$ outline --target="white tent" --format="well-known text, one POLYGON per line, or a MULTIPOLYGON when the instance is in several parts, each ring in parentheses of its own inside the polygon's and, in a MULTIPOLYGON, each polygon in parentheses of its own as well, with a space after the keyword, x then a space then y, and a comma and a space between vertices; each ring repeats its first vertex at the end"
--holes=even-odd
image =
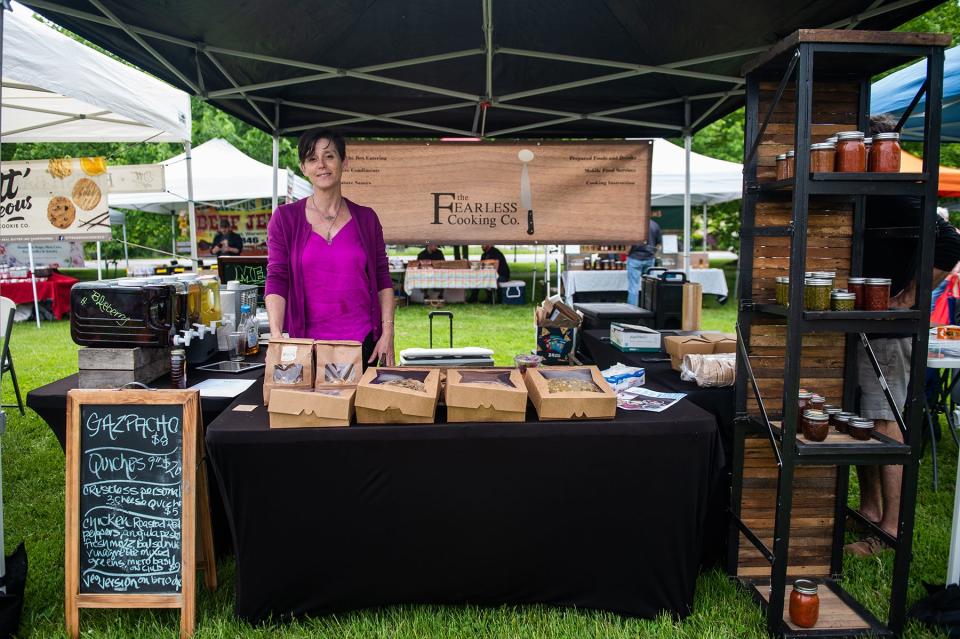
POLYGON ((2 129, 3 142, 188 142, 191 138, 190 100, 187 94, 130 66, 106 56, 36 20, 28 9, 14 3, 14 10, 4 15, 2 80, 3 86, 2 129))
MULTIPOLYGON (((690 157, 690 201, 692 205, 714 204, 742 198, 742 164, 717 159, 691 152, 690 157)), ((651 199, 652 206, 684 206, 685 159, 685 150, 664 139, 654 139, 651 199)))
MULTIPOLYGON (((214 202, 260 198, 270 198, 273 193, 273 168, 246 155, 224 139, 215 138, 192 149, 192 164, 194 188, 193 199, 198 202, 214 202)), ((185 153, 163 161, 165 176, 165 191, 149 193, 109 194, 109 205, 113 207, 162 212, 168 212, 171 208, 187 203, 187 187, 188 179, 185 160, 185 153)), ((298 199, 309 196, 312 188, 308 182, 285 169, 277 169, 276 176, 279 194, 298 199)))

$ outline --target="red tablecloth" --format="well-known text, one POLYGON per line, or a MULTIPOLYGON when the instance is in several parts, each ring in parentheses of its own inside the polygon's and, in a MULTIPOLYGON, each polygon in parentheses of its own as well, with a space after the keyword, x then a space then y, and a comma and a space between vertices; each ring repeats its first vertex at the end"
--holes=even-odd
MULTIPOLYGON (((58 273, 52 273, 48 278, 37 278, 37 296, 38 300, 52 299, 52 311, 56 319, 60 319, 70 312, 70 291, 73 285, 80 280, 58 273)), ((0 279, 0 296, 9 298, 17 304, 28 303, 33 303, 34 299, 31 281, 28 277, 16 279, 0 279)))

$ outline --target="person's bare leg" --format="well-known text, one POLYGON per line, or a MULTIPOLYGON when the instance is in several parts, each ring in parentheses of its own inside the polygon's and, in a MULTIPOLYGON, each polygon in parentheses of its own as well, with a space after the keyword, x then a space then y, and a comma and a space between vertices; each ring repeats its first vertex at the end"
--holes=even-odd
MULTIPOLYGON (((902 477, 902 466, 898 465, 879 466, 882 491, 882 501, 883 509, 880 527, 896 539, 898 530, 902 477)), ((877 431, 898 442, 903 443, 903 435, 895 421, 883 420, 875 420, 875 427, 877 431)))
POLYGON ((870 521, 875 523, 880 522, 883 511, 882 504, 881 475, 878 466, 856 466, 860 493, 859 512, 870 521))

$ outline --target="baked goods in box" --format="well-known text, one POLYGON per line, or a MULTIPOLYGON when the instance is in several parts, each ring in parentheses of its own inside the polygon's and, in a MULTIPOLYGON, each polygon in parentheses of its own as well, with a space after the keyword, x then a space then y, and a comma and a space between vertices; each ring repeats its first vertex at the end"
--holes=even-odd
POLYGON ((314 341, 310 339, 288 338, 272 338, 269 342, 266 356, 263 392, 265 405, 269 406, 270 398, 272 389, 277 388, 308 390, 314 387, 314 360, 313 355, 314 341))
POLYGON ((474 422, 521 422, 526 419, 527 393, 522 374, 516 369, 484 368, 486 369, 448 369, 445 390, 445 402, 447 406, 447 421, 451 423, 474 422))
POLYGON ((439 392, 440 371, 436 369, 370 367, 362 376, 357 390, 356 403, 357 422, 363 424, 416 423, 433 423, 439 392))

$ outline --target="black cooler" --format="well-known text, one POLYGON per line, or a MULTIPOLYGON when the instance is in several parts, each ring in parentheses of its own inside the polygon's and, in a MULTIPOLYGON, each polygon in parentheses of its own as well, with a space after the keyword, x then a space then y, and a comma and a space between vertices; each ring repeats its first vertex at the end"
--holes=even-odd
POLYGON ((653 328, 654 315, 651 311, 626 303, 575 303, 574 308, 583 314, 583 330, 598 329, 608 329, 613 322, 637 325, 653 328))
POLYGON ((642 297, 641 304, 643 308, 651 312, 653 316, 652 328, 660 330, 667 329, 680 329, 682 325, 682 308, 683 286, 687 281, 686 274, 681 271, 668 271, 664 269, 654 268, 648 270, 642 279, 642 297))

